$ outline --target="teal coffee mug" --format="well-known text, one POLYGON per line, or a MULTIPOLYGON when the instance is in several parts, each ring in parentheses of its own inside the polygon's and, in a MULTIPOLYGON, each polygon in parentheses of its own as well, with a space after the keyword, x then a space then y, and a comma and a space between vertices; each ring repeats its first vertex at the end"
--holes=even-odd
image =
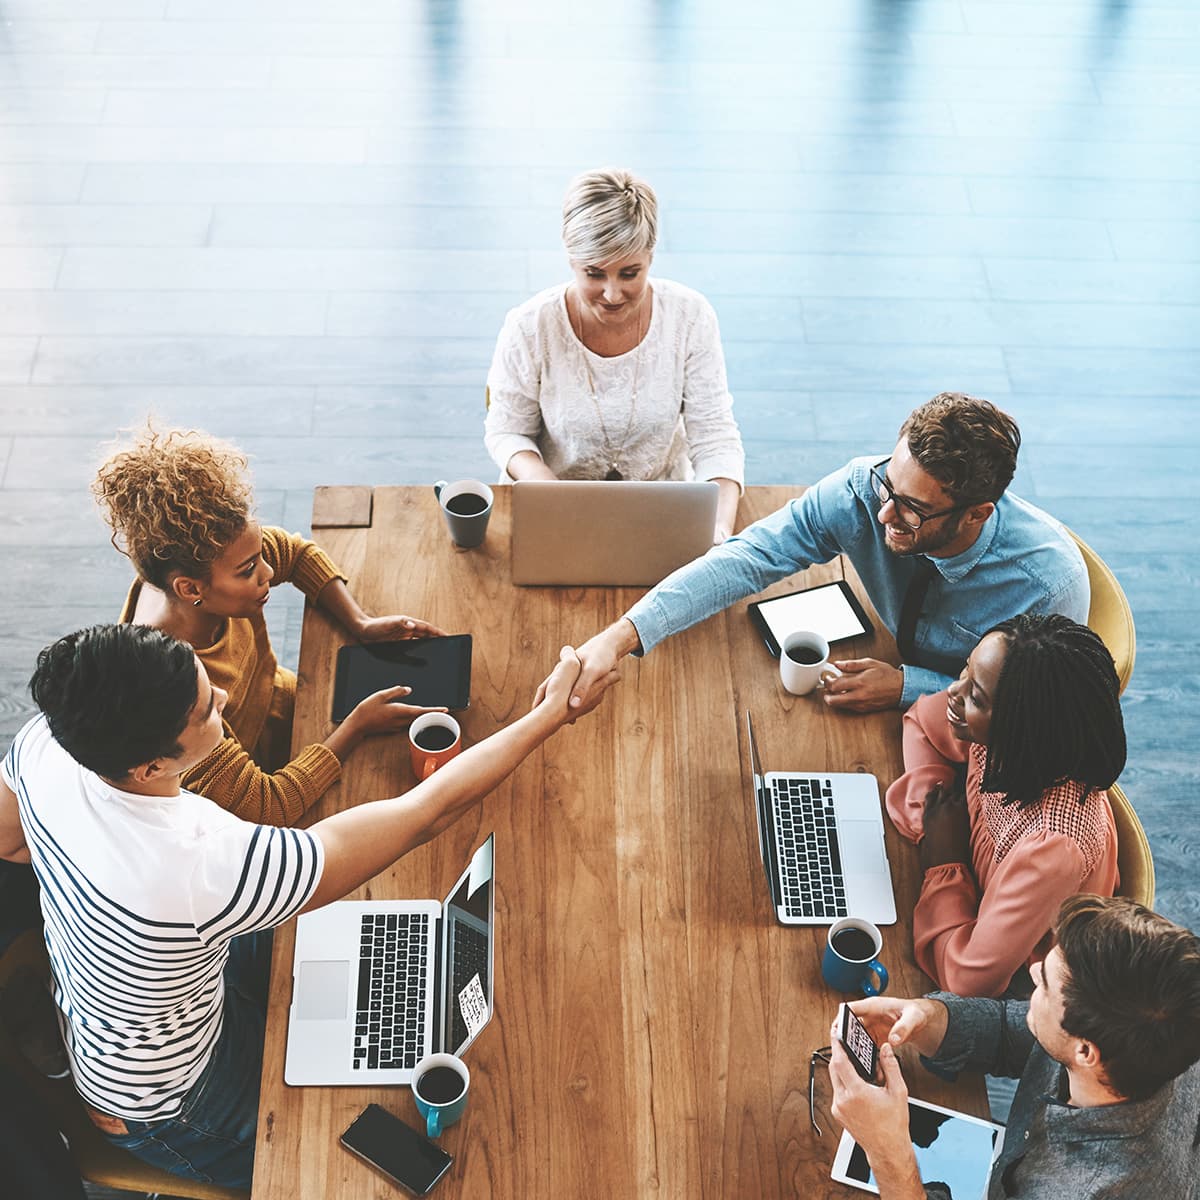
POLYGON ((465 1110, 470 1082, 469 1068, 461 1059, 448 1053, 433 1053, 420 1060, 414 1068, 411 1085, 417 1109, 426 1120, 427 1137, 438 1138, 443 1130, 459 1120, 465 1110))
POLYGON ((822 974, 825 981, 834 990, 844 993, 861 993, 867 997, 885 992, 888 984, 888 972, 878 958, 882 948, 882 936, 878 928, 870 922, 860 918, 846 917, 838 920, 830 928, 822 965, 822 974), (873 975, 878 982, 872 982, 873 975))
POLYGON ((452 483, 441 481, 434 484, 434 491, 453 542, 461 548, 474 548, 482 544, 493 507, 494 495, 487 485, 475 480, 460 480, 452 483))

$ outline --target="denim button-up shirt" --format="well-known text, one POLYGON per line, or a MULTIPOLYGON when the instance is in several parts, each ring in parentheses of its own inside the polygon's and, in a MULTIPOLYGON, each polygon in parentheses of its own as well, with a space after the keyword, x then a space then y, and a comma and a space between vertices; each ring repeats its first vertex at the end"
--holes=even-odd
MULTIPOLYGON (((800 570, 844 554, 850 559, 884 624, 895 635, 907 585, 915 570, 914 558, 896 554, 887 548, 883 529, 877 518, 881 504, 868 474, 875 458, 859 458, 821 480, 798 498, 666 578, 625 614, 637 630, 644 653, 663 639, 800 570)), ((991 627, 1022 612, 1062 614, 1078 622, 1086 623, 1090 597, 1086 566, 1069 532, 1049 515, 1009 492, 1002 496, 971 547, 951 558, 930 557, 936 569, 916 627, 913 660, 903 666, 904 680, 900 706, 905 709, 921 695, 939 691, 960 673, 971 650, 991 627)))
MULTIPOLYGON (((1000 1156, 993 1169, 986 1200, 1148 1200, 1196 1200, 1200 1177, 1200 1064, 1196 1064, 1145 1100, 1095 1107, 1071 1107, 1067 1102, 1067 1072, 1038 1045, 1026 1023, 1029 1002, 958 998, 946 993, 931 994, 949 1008, 948 1032, 930 1064, 943 1075, 966 1069, 1019 1078, 1000 1156)), ((928 1200, 949 1200, 946 1186, 934 1183, 925 1188, 928 1200)))

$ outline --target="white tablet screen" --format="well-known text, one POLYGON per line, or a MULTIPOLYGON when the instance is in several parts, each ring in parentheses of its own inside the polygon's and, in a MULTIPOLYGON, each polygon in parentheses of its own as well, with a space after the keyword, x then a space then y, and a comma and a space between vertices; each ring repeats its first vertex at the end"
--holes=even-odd
POLYGON ((784 639, 791 633, 803 630, 819 633, 829 643, 864 634, 863 624, 847 599, 840 585, 834 583, 762 602, 758 609, 778 644, 782 646, 784 639))
MULTIPOLYGON (((956 1200, 983 1200, 986 1194, 993 1159, 999 1152, 1002 1129, 990 1123, 934 1106, 909 1100, 910 1133, 921 1179, 925 1183, 942 1182, 956 1200)), ((844 1133, 832 1178, 878 1193, 878 1188, 864 1151, 844 1133)))

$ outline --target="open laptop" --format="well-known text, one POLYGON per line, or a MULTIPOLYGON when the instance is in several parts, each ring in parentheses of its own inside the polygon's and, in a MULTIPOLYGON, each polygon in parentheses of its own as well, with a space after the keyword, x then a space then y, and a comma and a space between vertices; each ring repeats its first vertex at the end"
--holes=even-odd
POLYGON ((750 713, 746 712, 747 740, 761 855, 777 920, 788 925, 830 925, 843 915, 864 918, 878 925, 895 924, 896 914, 890 867, 886 854, 878 779, 865 773, 764 773, 758 754, 750 713))
POLYGON ((719 489, 716 482, 650 481, 517 481, 512 489, 512 580, 517 585, 653 586, 679 567, 704 553, 713 544, 719 489))
POLYGON ((288 1085, 410 1084, 413 1068, 425 1054, 442 1050, 460 1055, 493 1015, 494 834, 476 853, 445 901, 340 901, 299 917, 297 923, 284 1078, 288 1085))

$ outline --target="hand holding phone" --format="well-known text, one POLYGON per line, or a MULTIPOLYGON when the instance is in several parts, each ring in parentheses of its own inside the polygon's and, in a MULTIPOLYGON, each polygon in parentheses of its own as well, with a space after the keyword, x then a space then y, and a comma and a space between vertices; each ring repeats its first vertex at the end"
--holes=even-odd
POLYGON ((452 1157, 399 1119, 376 1104, 370 1104, 339 1139, 343 1146, 414 1195, 426 1196, 454 1162, 452 1157))
POLYGON ((877 1083, 878 1047, 871 1037, 862 1021, 853 1013, 848 1004, 843 1003, 839 1005, 837 1023, 839 1037, 851 1062, 860 1076, 869 1083, 877 1083))

